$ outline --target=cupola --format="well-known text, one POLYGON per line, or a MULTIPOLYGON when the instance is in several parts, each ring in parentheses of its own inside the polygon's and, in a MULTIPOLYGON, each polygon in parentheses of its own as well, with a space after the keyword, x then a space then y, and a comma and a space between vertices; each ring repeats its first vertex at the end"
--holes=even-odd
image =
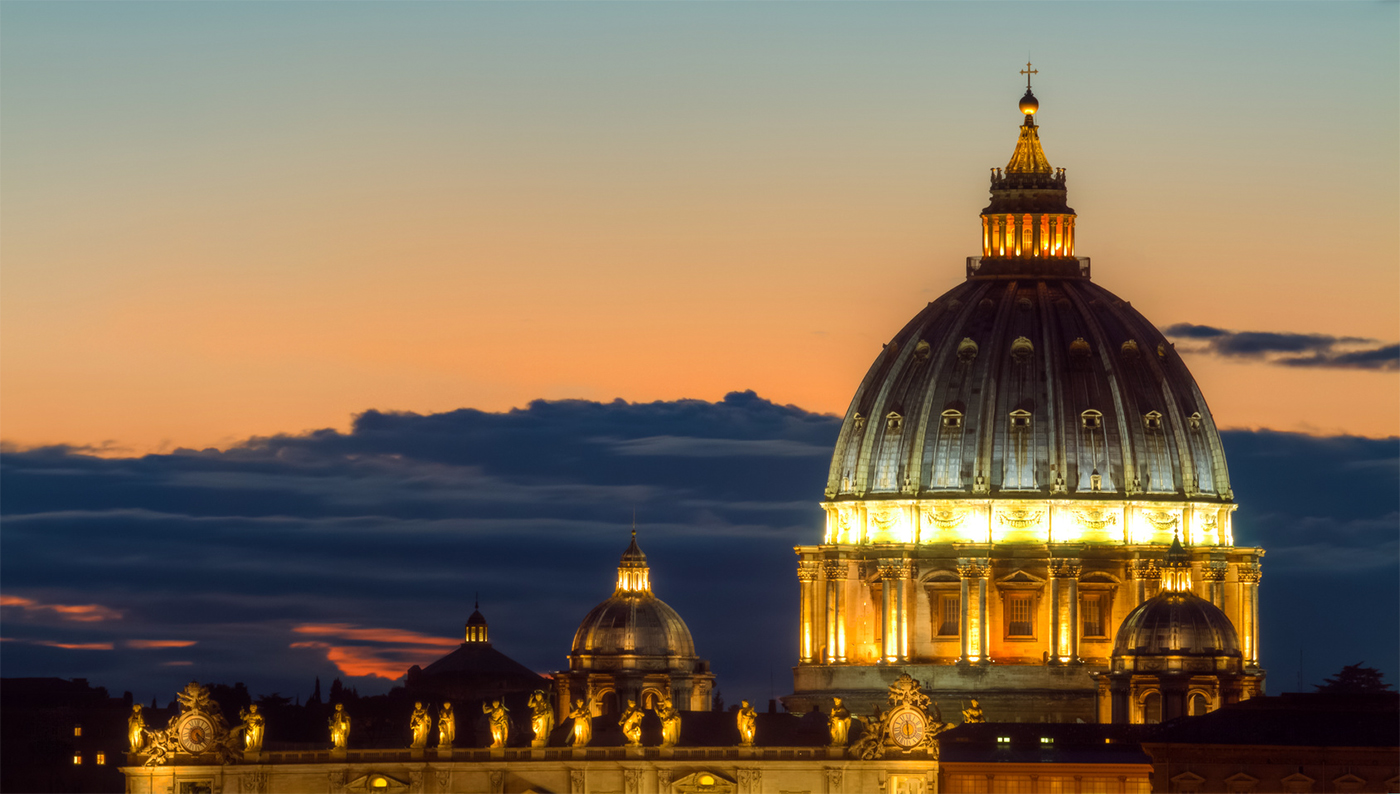
POLYGON ((466 621, 464 643, 474 643, 489 644, 488 633, 488 625, 486 620, 479 609, 479 597, 474 604, 474 611, 466 621))

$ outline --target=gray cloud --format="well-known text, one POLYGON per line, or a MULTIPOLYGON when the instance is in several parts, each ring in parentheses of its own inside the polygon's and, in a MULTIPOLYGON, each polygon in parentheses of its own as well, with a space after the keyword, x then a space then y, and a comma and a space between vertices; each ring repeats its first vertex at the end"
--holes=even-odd
MULTIPOLYGON (((112 689, 165 698, 190 679, 247 683, 256 692, 309 693, 312 679, 341 675, 327 657, 329 647, 355 645, 357 658, 398 659, 418 647, 363 639, 369 631, 455 638, 479 590, 497 647, 537 671, 560 668, 577 623, 591 606, 609 595, 635 506, 657 593, 685 617, 727 696, 765 699, 770 675, 781 683, 796 646, 797 594, 792 546, 821 537, 821 493, 840 420, 737 392, 718 402, 623 403, 545 402, 498 414, 467 410, 427 415, 367 411, 345 433, 329 430, 253 439, 227 450, 185 450, 136 458, 97 457, 74 448, 12 449, 0 459, 0 570, 5 596, 44 605, 84 605, 121 618, 78 623, 56 610, 6 605, 0 657, 7 675, 85 676, 112 689), (343 637, 310 637, 296 630, 309 624, 362 627, 343 637), (132 648, 129 640, 195 641, 183 648, 132 648), (67 647, 111 643, 101 652, 67 647)), ((1345 625, 1322 591, 1373 604, 1370 625, 1395 626, 1398 444, 1394 441, 1263 432, 1224 433, 1237 499, 1236 540, 1265 546, 1264 647, 1287 658, 1299 625, 1345 625)), ((1332 641, 1340 665, 1362 657, 1393 671, 1394 636, 1359 628, 1332 641)), ((388 687, 384 679, 356 679, 363 693, 388 687)))
POLYGON ((1237 331, 1188 323, 1178 323, 1162 330, 1169 337, 1199 342, 1197 347, 1185 348, 1181 352, 1205 353, 1225 357, 1257 359, 1281 366, 1394 371, 1400 368, 1400 344, 1380 344, 1377 340, 1355 337, 1339 337, 1327 335, 1248 331, 1237 331))

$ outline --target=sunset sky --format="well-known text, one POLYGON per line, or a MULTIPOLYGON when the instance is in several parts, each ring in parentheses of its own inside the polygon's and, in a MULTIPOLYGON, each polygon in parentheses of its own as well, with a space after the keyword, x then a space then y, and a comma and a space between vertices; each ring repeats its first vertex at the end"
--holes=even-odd
MULTIPOLYGON (((989 167, 1004 166, 1013 148, 1027 49, 1035 66, 1043 140, 1052 165, 1067 168, 1082 255, 1093 257, 1095 278, 1163 326, 1186 322, 1234 330, 1355 337, 1392 345, 1398 337, 1400 97, 1395 4, 858 4, 146 3, 6 4, 3 37, 3 279, 0 374, 4 439, 15 444, 109 445, 115 453, 229 445, 249 436, 338 426, 362 410, 506 409, 536 398, 715 399, 736 388, 820 412, 842 412, 866 366, 907 317, 962 279, 964 258, 977 252, 989 167)), ((1220 425, 1382 436, 1398 432, 1396 370, 1288 368, 1250 357, 1191 359, 1220 425)))
POLYGON ((1394 680, 1400 670, 1396 495, 1400 389, 1400 7, 1394 3, 5 3, 0 9, 0 379, 5 675, 85 676, 145 700, 193 677, 306 695, 312 676, 347 675, 366 691, 454 646, 473 591, 482 590, 501 648, 536 670, 558 669, 582 611, 608 593, 631 507, 638 507, 658 593, 685 615, 728 696, 761 697, 795 660, 796 593, 791 546, 820 538, 819 501, 839 417, 880 347, 925 305, 963 280, 965 258, 978 252, 990 167, 1005 167, 1016 139, 1026 60, 1034 62, 1042 140, 1051 166, 1066 168, 1080 255, 1093 258, 1093 276, 1176 339, 1226 435, 1242 542, 1266 545, 1262 643, 1273 692, 1366 658, 1394 680), (1379 610, 1337 616, 1316 588, 1379 610))

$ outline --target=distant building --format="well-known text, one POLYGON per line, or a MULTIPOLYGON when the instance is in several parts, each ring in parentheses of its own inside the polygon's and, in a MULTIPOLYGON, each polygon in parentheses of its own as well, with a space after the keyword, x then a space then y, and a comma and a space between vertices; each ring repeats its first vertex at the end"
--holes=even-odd
POLYGON ((129 692, 122 698, 111 698, 105 689, 91 687, 86 679, 30 678, 0 678, 0 747, 4 747, 0 763, 0 792, 107 792, 123 790, 124 782, 121 767, 127 760, 126 726, 133 703, 129 692))

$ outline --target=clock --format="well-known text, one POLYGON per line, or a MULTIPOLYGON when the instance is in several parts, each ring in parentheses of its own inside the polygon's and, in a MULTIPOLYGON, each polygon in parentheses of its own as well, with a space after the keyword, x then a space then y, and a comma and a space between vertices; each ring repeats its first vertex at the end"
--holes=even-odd
POLYGON ((902 711, 893 717, 890 723, 890 735, 893 742, 907 750, 919 745, 924 739, 926 731, 925 722, 922 716, 913 711, 902 711))
POLYGON ((184 720, 179 728, 178 735, 181 746, 188 752, 192 754, 198 754, 203 752, 209 747, 213 734, 213 726, 205 717, 196 715, 184 720))

